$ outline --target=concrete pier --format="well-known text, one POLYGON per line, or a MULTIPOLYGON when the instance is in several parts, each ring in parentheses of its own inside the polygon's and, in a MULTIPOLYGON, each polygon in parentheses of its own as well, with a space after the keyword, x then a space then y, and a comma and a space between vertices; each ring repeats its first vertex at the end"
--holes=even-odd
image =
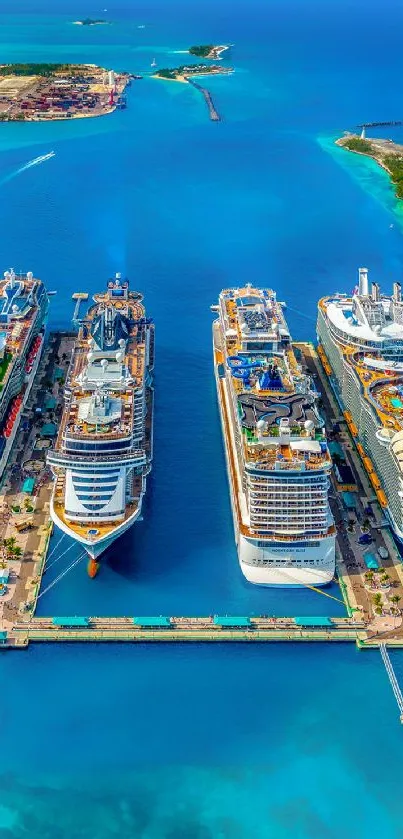
POLYGON ((302 641, 306 642, 319 641, 358 642, 365 639, 365 625, 362 621, 351 618, 325 618, 315 626, 305 626, 296 622, 302 619, 254 617, 245 619, 247 625, 237 625, 237 619, 231 627, 231 619, 227 618, 228 623, 216 624, 217 618, 211 617, 166 617, 161 627, 157 625, 158 619, 147 618, 141 619, 126 617, 110 617, 70 618, 71 626, 67 626, 69 619, 63 619, 63 626, 53 624, 56 619, 48 618, 33 618, 27 623, 16 623, 8 636, 8 645, 19 649, 25 647, 31 642, 63 642, 67 641, 90 642, 111 641, 122 642, 251 642, 302 641))
POLYGON ((210 92, 206 89, 189 77, 186 77, 187 81, 195 88, 202 93, 206 102, 209 111, 210 119, 213 121, 221 121, 221 117, 216 109, 210 92))

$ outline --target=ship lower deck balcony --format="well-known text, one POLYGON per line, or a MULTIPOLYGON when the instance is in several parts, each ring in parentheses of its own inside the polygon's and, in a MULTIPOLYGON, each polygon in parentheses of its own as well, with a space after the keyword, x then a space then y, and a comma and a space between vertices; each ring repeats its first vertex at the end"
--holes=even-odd
POLYGON ((88 530, 97 530, 94 542, 113 532, 117 525, 121 524, 128 520, 136 511, 141 503, 143 491, 143 480, 141 475, 133 475, 131 480, 130 493, 130 499, 127 503, 124 512, 119 516, 115 516, 111 521, 104 521, 100 518, 89 515, 85 521, 76 521, 66 512, 65 503, 65 475, 58 474, 56 481, 54 491, 53 503, 55 512, 62 522, 76 534, 87 539, 92 537, 88 530))

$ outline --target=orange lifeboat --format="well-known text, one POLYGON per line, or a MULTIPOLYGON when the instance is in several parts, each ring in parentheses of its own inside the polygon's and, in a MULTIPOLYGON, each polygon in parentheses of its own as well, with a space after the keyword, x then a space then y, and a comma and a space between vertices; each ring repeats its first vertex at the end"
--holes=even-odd
POLYGON ((92 579, 97 575, 99 568, 99 564, 95 559, 91 558, 88 562, 87 569, 88 576, 92 579))

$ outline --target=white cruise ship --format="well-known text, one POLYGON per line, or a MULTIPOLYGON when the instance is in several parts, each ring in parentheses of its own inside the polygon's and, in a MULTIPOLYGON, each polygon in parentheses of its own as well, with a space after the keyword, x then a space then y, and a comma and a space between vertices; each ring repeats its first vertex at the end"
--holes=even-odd
POLYGON ((359 284, 352 294, 336 294, 319 300, 317 327, 319 350, 323 365, 335 392, 379 502, 389 518, 396 536, 403 541, 403 303, 400 283, 394 283, 392 296, 382 295, 376 282, 369 287, 367 268, 359 268, 359 284))
POLYGON ((3 474, 17 434, 22 414, 30 393, 41 357, 43 349, 48 310, 48 295, 44 285, 39 279, 35 279, 32 272, 16 274, 12 269, 4 273, 4 279, 0 280, 0 480, 3 474))
POLYGON ((282 586, 325 585, 333 579, 335 567, 335 529, 330 510, 328 496, 331 462, 324 430, 324 422, 317 409, 318 394, 310 378, 297 362, 281 306, 272 290, 247 287, 222 291, 219 298, 218 317, 213 326, 214 362, 228 473, 236 541, 241 570, 248 581, 256 584, 282 586))
POLYGON ((97 294, 85 320, 81 324, 73 352, 65 387, 65 404, 55 449, 49 453, 48 459, 56 478, 51 505, 51 517, 58 527, 82 545, 92 559, 88 567, 90 576, 94 576, 97 570, 96 559, 140 517, 147 476, 151 468, 153 404, 152 372, 154 363, 154 326, 146 317, 140 293, 129 291, 129 285, 118 276, 107 284, 106 292, 97 294))

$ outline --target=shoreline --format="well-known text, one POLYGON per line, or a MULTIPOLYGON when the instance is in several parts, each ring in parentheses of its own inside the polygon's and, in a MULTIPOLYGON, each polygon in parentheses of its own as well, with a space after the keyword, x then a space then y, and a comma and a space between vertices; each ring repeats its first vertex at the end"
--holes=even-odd
POLYGON ((391 186, 395 187, 394 193, 396 200, 403 201, 403 196, 399 196, 396 191, 397 183, 391 170, 385 163, 382 155, 389 153, 398 157, 400 152, 395 150, 400 148, 403 157, 403 147, 390 141, 380 140, 376 138, 365 138, 368 143, 375 144, 373 151, 365 151, 358 149, 350 149, 344 142, 350 138, 359 138, 359 135, 353 134, 349 134, 342 138, 338 138, 334 144, 348 152, 356 154, 371 159, 381 167, 387 174, 390 180, 391 186), (377 142, 381 146, 376 153, 376 146, 377 142), (387 144, 387 148, 383 151, 383 144, 387 144))
POLYGON ((151 78, 152 78, 164 81, 169 81, 183 83, 188 84, 193 78, 221 76, 227 76, 233 74, 234 70, 233 69, 223 70, 219 72, 202 72, 190 74, 189 76, 185 76, 181 74, 174 78, 170 77, 170 78, 158 75, 158 73, 151 74, 151 78))

